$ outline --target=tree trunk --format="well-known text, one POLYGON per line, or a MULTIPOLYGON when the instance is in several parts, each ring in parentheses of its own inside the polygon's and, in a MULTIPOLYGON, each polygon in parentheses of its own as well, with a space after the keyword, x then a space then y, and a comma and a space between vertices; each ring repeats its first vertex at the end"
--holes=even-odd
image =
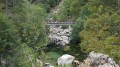
POLYGON ((2 54, 0 54, 0 66, 2 66, 2 61, 1 63, 2 59, 2 54))
POLYGON ((8 0, 6 0, 6 16, 8 16, 8 0))

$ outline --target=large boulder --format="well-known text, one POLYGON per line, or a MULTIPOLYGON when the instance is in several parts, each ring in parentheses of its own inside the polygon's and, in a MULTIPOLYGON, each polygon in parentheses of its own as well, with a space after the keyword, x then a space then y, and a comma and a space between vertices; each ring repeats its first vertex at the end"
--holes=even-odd
POLYGON ((67 66, 71 64, 72 64, 73 60, 74 62, 75 57, 71 55, 67 54, 62 55, 60 58, 59 57, 57 61, 58 65, 62 65, 62 66, 66 65, 67 66))
POLYGON ((116 65, 116 62, 111 58, 107 55, 105 54, 100 53, 96 53, 93 51, 92 53, 91 51, 87 59, 85 60, 84 61, 81 65, 78 66, 80 67, 119 67, 117 63, 116 65))

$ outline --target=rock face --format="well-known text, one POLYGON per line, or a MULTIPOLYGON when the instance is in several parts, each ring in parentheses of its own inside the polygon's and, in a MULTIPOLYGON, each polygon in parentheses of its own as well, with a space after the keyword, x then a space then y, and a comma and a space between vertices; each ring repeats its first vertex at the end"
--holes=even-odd
POLYGON ((99 53, 95 53, 94 50, 92 53, 91 51, 87 59, 85 60, 84 61, 79 67, 119 67, 114 60, 107 55, 99 53))
POLYGON ((64 45, 69 44, 70 40, 71 29, 70 25, 67 29, 62 29, 60 25, 59 27, 54 26, 50 26, 50 30, 49 34, 50 42, 56 43, 58 45, 59 44, 60 45, 64 45))
POLYGON ((73 60, 74 62, 75 57, 71 55, 67 54, 62 55, 60 58, 59 57, 57 61, 58 65, 60 65, 65 66, 63 65, 70 66, 68 65, 72 64, 73 60))

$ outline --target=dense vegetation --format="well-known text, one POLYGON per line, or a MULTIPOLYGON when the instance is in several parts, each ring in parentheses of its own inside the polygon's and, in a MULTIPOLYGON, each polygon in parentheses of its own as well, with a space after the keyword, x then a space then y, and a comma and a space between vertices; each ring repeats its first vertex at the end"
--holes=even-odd
MULTIPOLYGON (((31 67, 36 66, 34 67, 39 67, 39 64, 36 59, 40 56, 44 58, 45 58, 45 55, 42 49, 42 47, 46 46, 48 43, 48 37, 46 33, 45 24, 45 22, 49 13, 51 9, 58 5, 62 0, 5 0, 0 0, 0 60, 0 67, 31 67)), ((76 24, 72 26, 73 30, 71 36, 71 48, 72 54, 78 54, 76 55, 81 56, 81 52, 88 53, 92 51, 94 51, 110 55, 110 57, 114 58, 119 65, 120 65, 120 0, 113 0, 109 1, 105 0, 63 0, 63 2, 59 5, 59 9, 58 13, 54 13, 50 14, 55 19, 53 20, 62 21, 72 21, 76 22, 76 24)), ((80 57, 79 60, 83 60, 84 59, 80 57)))
POLYGON ((36 59, 37 59, 41 50, 41 47, 47 45, 48 39, 48 38, 45 31, 45 20, 47 16, 46 10, 44 8, 42 4, 33 4, 29 1, 25 0, 9 0, 7 6, 5 6, 6 4, 4 0, 2 0, 0 3, 0 22, 0 59, 3 61, 0 61, 0 67, 33 67, 34 64, 35 66, 36 67, 37 67, 36 59), (5 9, 6 7, 7 11, 5 13, 5 9), (7 13, 6 15, 4 14, 7 13))
MULTIPOLYGON (((67 21, 69 19, 77 23, 73 26, 73 31, 71 35, 72 40, 71 41, 72 44, 76 45, 80 45, 81 52, 82 51, 88 53, 91 51, 94 51, 102 53, 107 54, 114 58, 120 66, 120 41, 120 17, 119 8, 120 8, 119 4, 119 0, 113 0, 109 1, 105 0, 64 0, 63 4, 61 6, 60 10, 56 16, 59 17, 56 19, 63 21, 67 21)), ((73 47, 76 48, 78 47, 73 47)))

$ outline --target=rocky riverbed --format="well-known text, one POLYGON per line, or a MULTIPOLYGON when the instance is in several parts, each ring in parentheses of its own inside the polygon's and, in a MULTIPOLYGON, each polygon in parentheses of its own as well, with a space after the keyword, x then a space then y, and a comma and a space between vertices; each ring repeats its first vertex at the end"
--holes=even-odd
MULTIPOLYGON (((66 54, 64 54, 59 58, 58 59, 60 60, 57 61, 57 58, 55 62, 54 60, 55 63, 59 62, 58 65, 62 64, 62 65, 70 62, 68 61, 71 60, 71 63, 70 64, 74 63, 77 65, 75 66, 71 66, 74 67, 119 67, 119 65, 111 58, 107 55, 105 54, 100 53, 96 53, 94 51, 90 52, 88 56, 84 61, 80 63, 78 60, 76 62, 76 58, 78 58, 73 55, 74 59, 71 59, 70 55, 69 54, 68 58, 66 54), (64 56, 65 56, 65 58, 60 58, 64 56)), ((70 43, 70 41, 71 37, 70 39, 71 32, 72 30, 70 26, 63 27, 61 26, 50 26, 49 33, 50 43, 56 43, 52 45, 57 45, 62 46, 60 45, 64 46, 70 43)), ((48 66, 46 67, 49 67, 49 63, 48 66)))
MULTIPOLYGON (((96 53, 93 51, 91 52, 90 52, 87 58, 82 62, 77 61, 74 56, 66 54, 65 54, 58 58, 58 60, 56 62, 57 64, 63 67, 64 67, 64 65, 67 67, 119 67, 119 66, 112 58, 105 54, 100 53, 96 53), (76 65, 77 66, 72 65, 74 62, 76 65)), ((51 67, 51 64, 50 64, 45 67, 51 67)), ((53 64, 52 67, 54 67, 53 64)))
POLYGON ((50 42, 53 42, 58 45, 64 45, 62 46, 69 44, 70 40, 70 35, 72 30, 70 26, 66 26, 66 28, 64 28, 61 26, 50 26, 49 34, 50 42))

